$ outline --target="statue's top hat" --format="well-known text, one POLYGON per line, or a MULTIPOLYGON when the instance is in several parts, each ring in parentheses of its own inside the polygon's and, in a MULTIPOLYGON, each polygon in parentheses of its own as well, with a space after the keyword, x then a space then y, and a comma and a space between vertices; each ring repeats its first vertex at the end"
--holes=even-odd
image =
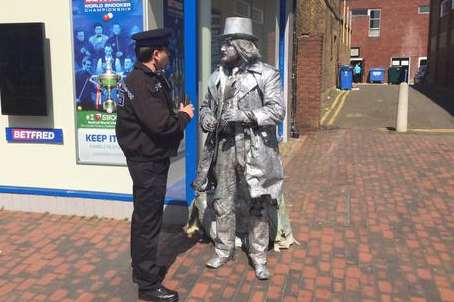
POLYGON ((258 39, 253 35, 252 25, 252 21, 250 18, 236 17, 228 17, 225 20, 224 34, 223 32, 222 38, 226 39, 230 38, 235 39, 244 39, 254 41, 258 39))

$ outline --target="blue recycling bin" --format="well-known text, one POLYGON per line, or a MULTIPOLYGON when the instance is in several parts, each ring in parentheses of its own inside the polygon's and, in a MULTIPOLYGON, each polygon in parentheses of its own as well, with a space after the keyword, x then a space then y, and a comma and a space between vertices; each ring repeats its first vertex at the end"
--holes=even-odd
POLYGON ((339 88, 342 90, 350 90, 352 89, 353 75, 353 70, 351 66, 347 65, 342 65, 339 69, 339 88))
POLYGON ((369 81, 372 83, 384 83, 385 79, 385 69, 383 68, 371 68, 369 72, 369 81))

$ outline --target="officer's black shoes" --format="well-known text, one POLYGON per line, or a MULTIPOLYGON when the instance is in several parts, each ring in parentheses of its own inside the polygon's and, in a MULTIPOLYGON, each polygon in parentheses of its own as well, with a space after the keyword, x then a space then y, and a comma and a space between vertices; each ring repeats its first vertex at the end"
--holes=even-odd
POLYGON ((223 257, 216 255, 210 259, 206 264, 207 267, 214 269, 220 268, 223 265, 233 259, 233 256, 225 257, 223 257))
POLYGON ((178 300, 178 293, 175 291, 168 289, 161 285, 150 291, 142 292, 139 291, 139 300, 145 301, 160 302, 177 302, 178 300))
POLYGON ((271 274, 267 268, 265 264, 257 264, 259 265, 255 265, 255 272, 257 279, 262 280, 268 280, 271 276, 271 274))

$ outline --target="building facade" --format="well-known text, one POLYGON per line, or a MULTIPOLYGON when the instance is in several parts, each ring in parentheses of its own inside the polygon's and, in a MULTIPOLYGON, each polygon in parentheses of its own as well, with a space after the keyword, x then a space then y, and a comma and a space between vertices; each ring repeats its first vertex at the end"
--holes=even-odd
POLYGON ((348 0, 352 16, 352 30, 351 61, 352 65, 360 64, 363 71, 361 81, 368 81, 370 68, 385 68, 385 81, 387 81, 387 69, 391 66, 400 66, 403 70, 407 70, 405 79, 411 83, 420 66, 427 63, 427 52, 430 5, 430 0, 348 0))
MULTIPOLYGON (((0 208, 77 215, 128 218, 132 211, 131 179, 119 152, 113 127, 116 116, 113 108, 104 106, 111 95, 111 87, 102 91, 99 85, 93 88, 92 81, 103 74, 103 61, 118 45, 125 47, 117 56, 130 52, 128 40, 133 32, 161 27, 172 27, 177 35, 171 43, 173 61, 170 72, 177 96, 188 95, 196 108, 206 92, 208 77, 219 62, 220 38, 226 16, 252 17, 254 30, 264 61, 279 70, 284 101, 287 106, 287 117, 278 130, 283 141, 294 129, 319 128, 322 95, 336 86, 338 65, 347 63, 350 39, 349 16, 346 1, 334 0, 309 0, 305 1, 285 0, 198 0, 122 0, 120 4, 114 0, 93 1, 77 0, 56 1, 44 0, 25 7, 16 1, 2 1, 4 9, 0 11, 1 23, 42 24, 44 30, 40 39, 44 46, 46 81, 42 90, 47 90, 47 113, 40 116, 20 115, 6 112, 0 115, 0 165, 4 172, 0 174, 0 208), (84 36, 92 46, 90 59, 79 55, 90 46, 84 43, 84 36), (114 28, 120 25, 124 40, 114 38, 114 28), (55 135, 59 137, 52 143, 35 138, 55 135), (111 37, 117 45, 104 46, 111 37), (96 50, 103 54, 96 57, 96 50)), ((199 148, 203 139, 198 131, 197 116, 187 128, 179 156, 173 160, 170 169, 165 212, 174 217, 172 222, 183 223, 193 199, 192 181, 195 177, 199 148)), ((132 56, 126 56, 113 66, 116 72, 125 72, 132 56)), ((14 73, 24 79, 32 78, 19 65, 9 64, 14 73)), ((5 79, 3 65, 0 71, 0 79, 5 79)))
MULTIPOLYGON (((92 65, 89 75, 102 75, 104 57, 95 56, 95 50, 111 54, 114 49, 105 46, 108 40, 114 37, 114 27, 120 26, 124 39, 115 42, 124 47, 118 56, 129 52, 130 35, 137 31, 163 27, 172 27, 177 36, 173 40, 171 46, 173 60, 170 72, 177 96, 188 95, 196 108, 199 101, 206 94, 208 77, 219 62, 221 41, 218 36, 222 35, 225 17, 233 16, 250 17, 253 21, 253 29, 264 61, 280 71, 283 94, 286 104, 290 104, 291 86, 291 73, 294 0, 229 0, 105 0, 101 1, 67 0, 58 1, 45 0, 24 5, 17 1, 1 1, 3 8, 0 12, 1 23, 22 24, 43 23, 44 36, 38 36, 45 47, 46 82, 41 89, 47 91, 47 113, 40 116, 15 114, 2 109, 0 117, 0 167, 0 208, 31 211, 120 218, 129 218, 132 211, 132 188, 131 179, 117 146, 114 129, 116 115, 105 108, 106 92, 94 87, 89 76, 82 77, 79 86, 78 75, 84 75, 82 66, 92 65), (59 139, 52 142, 37 140, 37 136, 54 137, 56 132, 59 139), (87 57, 87 45, 91 54, 89 61, 79 56, 82 49, 87 57), (100 67, 99 74, 94 74, 94 67, 100 67), (82 43, 84 37, 92 45, 82 43)), ((174 223, 183 223, 193 199, 191 184, 196 173, 198 150, 203 139, 198 135, 197 115, 186 130, 179 156, 172 160, 169 176, 165 213, 170 213, 174 223)), ((3 57, 0 61, 0 86, 11 82, 5 80, 3 62, 22 80, 28 80, 34 75, 29 66, 10 64, 3 57)), ((119 69, 115 66, 115 73, 126 69, 126 57, 120 59, 119 69)), ((285 141, 287 130, 286 120, 278 130, 285 141)), ((2 55, 15 55, 4 46, 2 55)), ((37 56, 36 52, 31 48, 30 57, 37 56)))
POLYGON ((346 1, 336 0, 307 0, 305 1, 297 1, 296 12, 296 22, 295 53, 296 57, 294 61, 296 74, 296 82, 295 93, 297 101, 295 110, 295 126, 300 131, 307 129, 316 129, 320 127, 320 116, 322 96, 337 86, 338 70, 339 65, 348 63, 349 57, 349 48, 351 32, 350 27, 350 20, 346 1))
POLYGON ((452 84, 454 81, 454 0, 431 0, 431 7, 430 28, 429 45, 428 49, 429 55, 428 73, 426 79, 430 84, 449 89, 454 90, 452 84))

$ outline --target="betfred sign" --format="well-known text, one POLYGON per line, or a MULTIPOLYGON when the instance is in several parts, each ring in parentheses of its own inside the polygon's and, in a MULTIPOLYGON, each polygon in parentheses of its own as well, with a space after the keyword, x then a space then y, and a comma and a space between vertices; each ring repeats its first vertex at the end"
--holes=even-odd
POLYGON ((6 128, 6 140, 9 142, 39 143, 59 144, 63 143, 63 133, 62 129, 46 129, 24 128, 6 128))

